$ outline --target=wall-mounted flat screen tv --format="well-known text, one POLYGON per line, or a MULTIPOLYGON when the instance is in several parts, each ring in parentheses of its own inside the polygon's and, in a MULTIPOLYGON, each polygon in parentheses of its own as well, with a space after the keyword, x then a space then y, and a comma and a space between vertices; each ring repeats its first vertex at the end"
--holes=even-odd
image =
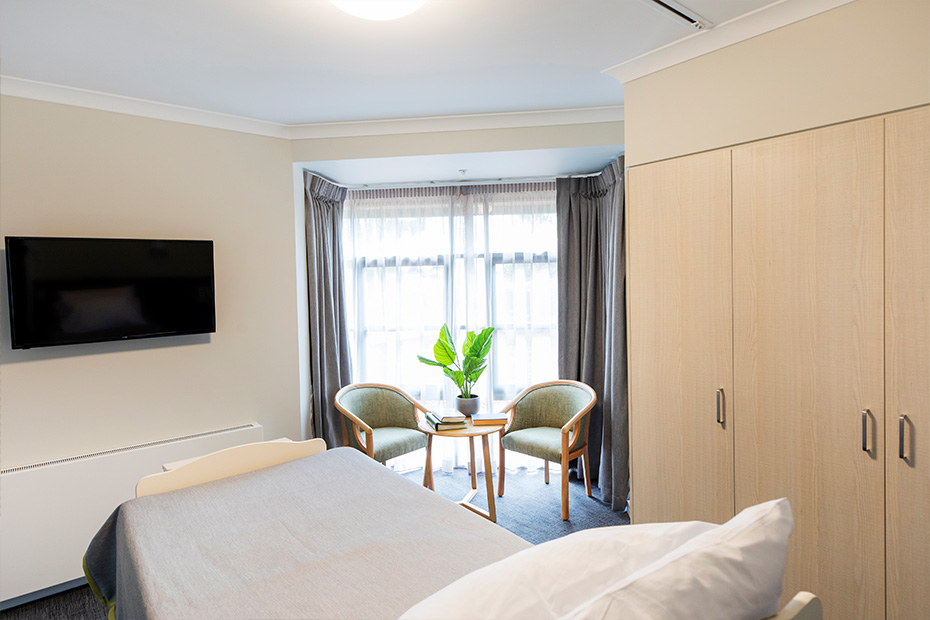
POLYGON ((12 345, 13 349, 215 332, 215 306, 213 242, 208 240, 167 240, 42 237, 8 237, 5 242, 12 345))

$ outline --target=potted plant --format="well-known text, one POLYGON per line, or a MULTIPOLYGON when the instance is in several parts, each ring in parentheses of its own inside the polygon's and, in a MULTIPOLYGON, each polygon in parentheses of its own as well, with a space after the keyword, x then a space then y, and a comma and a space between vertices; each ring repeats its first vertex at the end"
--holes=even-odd
POLYGON ((472 388, 487 366, 487 357, 490 351, 494 331, 494 327, 487 327, 479 333, 468 331, 461 348, 461 359, 457 353, 449 327, 444 324, 440 331, 439 337, 433 349, 435 360, 418 356, 419 361, 425 364, 443 368, 443 373, 459 387, 460 394, 456 399, 456 408, 467 416, 479 411, 479 397, 471 393, 472 388))

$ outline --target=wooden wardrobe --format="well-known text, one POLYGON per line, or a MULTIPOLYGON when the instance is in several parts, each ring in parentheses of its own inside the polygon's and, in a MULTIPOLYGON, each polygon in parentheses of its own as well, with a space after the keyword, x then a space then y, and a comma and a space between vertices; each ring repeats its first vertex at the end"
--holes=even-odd
POLYGON ((930 607, 930 267, 930 108, 926 107, 630 168, 627 180, 632 521, 725 520, 746 506, 784 496, 790 500, 795 520, 784 586, 785 598, 803 589, 822 597, 827 619, 916 618, 930 607))

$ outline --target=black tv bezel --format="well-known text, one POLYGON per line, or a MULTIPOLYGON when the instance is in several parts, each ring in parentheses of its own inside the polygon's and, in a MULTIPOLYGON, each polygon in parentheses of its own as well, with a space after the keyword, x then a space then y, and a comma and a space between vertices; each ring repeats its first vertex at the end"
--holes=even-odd
POLYGON ((216 333, 216 282, 214 241, 210 239, 180 239, 121 237, 91 237, 6 235, 4 239, 5 260, 11 349, 16 350, 111 342, 122 342, 174 336, 197 335, 216 333), (74 240, 155 243, 209 243, 211 252, 211 284, 213 307, 211 328, 202 330, 178 330, 121 335, 117 337, 65 339, 52 342, 30 343, 21 343, 16 341, 12 271, 9 247, 11 240, 47 240, 51 241, 58 240, 69 241, 74 240))

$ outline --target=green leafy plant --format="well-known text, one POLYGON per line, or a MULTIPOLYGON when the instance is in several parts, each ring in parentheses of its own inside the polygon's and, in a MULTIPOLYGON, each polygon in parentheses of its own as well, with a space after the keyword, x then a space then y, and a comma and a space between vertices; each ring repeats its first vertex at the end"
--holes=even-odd
POLYGON ((461 361, 456 350, 451 333, 447 325, 443 325, 440 331, 439 337, 433 349, 435 360, 418 356, 419 361, 427 365, 441 367, 445 375, 451 379, 458 387, 462 398, 472 398, 471 390, 487 366, 487 359, 492 343, 494 328, 489 326, 478 333, 468 331, 461 349, 461 361))

